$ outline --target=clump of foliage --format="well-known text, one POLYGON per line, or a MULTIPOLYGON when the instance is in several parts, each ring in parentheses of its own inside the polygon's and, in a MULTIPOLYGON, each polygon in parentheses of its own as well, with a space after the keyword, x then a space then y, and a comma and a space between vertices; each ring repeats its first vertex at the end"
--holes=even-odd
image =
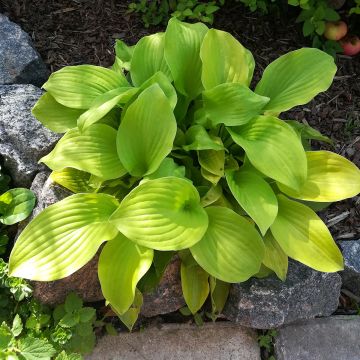
POLYGON ((9 189, 10 177, 1 171, 1 166, 0 168, 0 256, 4 255, 6 251, 9 238, 7 233, 6 226, 15 224, 23 220, 29 216, 35 204, 35 196, 30 190, 22 188, 9 189))
POLYGON ((331 85, 336 69, 333 58, 318 49, 304 48, 283 55, 268 66, 254 90, 250 90, 255 64, 252 54, 227 32, 208 28, 203 23, 189 24, 172 18, 165 32, 143 37, 133 48, 118 41, 116 51, 117 59, 112 69, 88 65, 70 66, 53 73, 43 87, 47 91, 34 107, 33 114, 50 130, 65 133, 52 152, 40 160, 53 170, 52 179, 76 194, 46 208, 24 229, 10 256, 10 274, 41 281, 51 281, 68 276, 86 264, 105 242, 99 260, 98 273, 104 297, 123 321, 131 328, 142 304, 141 289, 156 282, 170 258, 177 252, 181 259, 181 278, 184 297, 191 312, 196 314, 210 294, 214 318, 222 309, 231 283, 246 281, 250 277, 273 272, 283 281, 286 277, 289 256, 319 271, 335 272, 343 268, 342 256, 326 226, 312 209, 314 202, 327 203, 355 196, 360 192, 360 170, 348 160, 330 151, 309 151, 311 139, 331 141, 309 126, 290 120, 280 120, 280 113, 308 102, 331 85))
POLYGON ((151 25, 166 24, 170 16, 176 17, 180 20, 186 20, 184 19, 203 21, 201 22, 213 24, 213 21, 215 12, 220 9, 220 6, 224 5, 225 0, 217 0, 202 2, 204 1, 192 0, 140 0, 129 4, 129 12, 136 12, 142 14, 142 20, 147 28, 151 25))
POLYGON ((0 359, 50 360, 55 358, 59 360, 77 360, 82 359, 81 355, 92 351, 95 341, 95 336, 93 330, 93 326, 95 318, 95 309, 82 306, 82 301, 76 294, 69 294, 64 304, 59 306, 53 310, 41 304, 32 298, 32 288, 24 279, 9 277, 7 264, 0 258, 0 359))
MULTIPOLYGON (((142 13, 142 19, 146 27, 162 23, 166 23, 171 16, 178 18, 180 20, 198 20, 203 22, 212 24, 214 19, 214 14, 219 10, 221 6, 225 6, 225 0, 215 1, 206 1, 202 2, 198 1, 178 0, 140 0, 130 4, 128 11, 142 13)), ((312 42, 312 46, 321 49, 334 56, 338 52, 342 52, 342 48, 338 42, 333 40, 328 40, 323 37, 325 29, 326 22, 339 20, 341 15, 331 5, 330 1, 326 0, 288 0, 287 5, 294 7, 299 7, 300 11, 299 15, 296 20, 297 23, 302 23, 302 29, 304 37, 309 37, 312 42)), ((278 13, 284 6, 283 1, 273 0, 236 0, 242 3, 253 12, 256 11, 263 14, 272 13, 278 13)), ((349 15, 353 15, 360 14, 360 0, 355 0, 353 5, 349 11, 349 15)))

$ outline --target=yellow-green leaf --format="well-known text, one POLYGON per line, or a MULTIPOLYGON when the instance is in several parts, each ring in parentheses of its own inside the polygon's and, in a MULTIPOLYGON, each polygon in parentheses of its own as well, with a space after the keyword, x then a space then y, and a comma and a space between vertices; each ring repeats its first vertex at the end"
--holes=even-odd
POLYGON ((267 232, 263 239, 265 247, 265 254, 264 258, 263 263, 266 267, 274 271, 281 281, 285 281, 287 273, 288 267, 288 257, 274 238, 271 232, 267 232))
POLYGON ((142 92, 136 100, 128 107, 119 127, 117 137, 117 149, 120 160, 129 173, 134 176, 141 176, 149 174, 157 170, 161 163, 172 149, 177 127, 174 115, 168 99, 160 87, 156 83, 142 92))
POLYGON ((101 253, 99 260, 98 271, 102 292, 105 298, 111 305, 115 309, 118 314, 122 315, 126 313, 134 302, 136 286, 139 281, 145 274, 151 266, 153 258, 153 250, 138 245, 131 241, 121 234, 120 234, 105 245, 101 253))
POLYGON ((226 171, 226 178, 231 192, 239 204, 254 221, 258 225, 261 232, 264 235, 274 221, 278 210, 277 199, 271 187, 262 177, 258 176, 255 172, 241 170, 239 171, 226 171))
POLYGON ((271 227, 272 234, 283 250, 288 256, 316 270, 326 272, 335 272, 343 269, 343 258, 328 229, 321 219, 317 216, 315 212, 306 206, 297 202, 288 199, 283 195, 278 195, 278 199, 279 209, 277 218, 271 227))
POLYGON ((199 265, 211 275, 218 279, 232 283, 245 281, 259 271, 264 254, 264 246, 261 238, 254 226, 249 223, 246 219, 228 208, 212 206, 205 208, 209 218, 209 223, 207 231, 201 240, 190 248, 191 253, 199 265))
POLYGON ((90 184, 90 174, 73 168, 65 168, 61 170, 53 171, 50 175, 50 177, 53 181, 74 193, 89 192, 93 192, 94 188, 90 184))
POLYGON ((208 28, 203 23, 190 24, 182 22, 173 17, 169 20, 165 35, 165 58, 171 72, 177 90, 182 94, 192 99, 201 93, 202 89, 201 76, 201 71, 202 65, 200 57, 200 47, 208 28))
POLYGON ((170 70, 165 60, 164 54, 165 38, 165 33, 156 33, 142 38, 136 45, 134 49, 131 61, 131 78, 135 86, 139 86, 142 84, 157 72, 160 71, 166 75, 172 81, 170 70))
POLYGON ((119 205, 114 197, 103 194, 75 194, 45 209, 33 220, 27 225, 17 240, 10 256, 9 269, 9 275, 23 278, 42 281, 51 281, 67 277, 85 265, 96 253, 102 243, 115 237, 118 232, 115 226, 109 223, 109 218, 119 205))
POLYGON ((200 56, 202 61, 202 82, 205 89, 210 89, 220 84, 227 83, 236 83, 248 85, 249 70, 246 50, 230 33, 223 31, 214 29, 210 29, 205 36, 201 46, 200 56))
POLYGON ((303 48, 298 50, 292 51, 282 56, 273 62, 266 68, 260 81, 256 87, 255 92, 260 95, 268 97, 271 99, 265 108, 269 112, 275 114, 288 110, 295 106, 305 104, 315 97, 319 93, 325 91, 330 87, 337 69, 333 57, 318 49, 312 48, 303 48))
POLYGON ((294 198, 308 201, 323 202, 331 202, 338 201, 355 196, 360 193, 360 171, 358 167, 350 161, 338 154, 327 151, 310 151, 306 152, 308 168, 308 172, 307 179, 298 192, 291 189, 281 184, 277 184, 282 192, 294 198))
POLYGON ((307 162, 305 153, 300 140, 292 128, 283 121, 271 116, 259 116, 243 126, 236 128, 227 128, 234 141, 244 149, 249 160, 253 166, 267 176, 296 190, 300 188, 305 181, 307 174, 307 162))
POLYGON ((48 80, 43 86, 55 99, 59 103, 70 108, 83 109, 89 109, 96 97, 109 91, 121 87, 127 87, 129 85, 124 75, 109 69, 98 66, 90 65, 79 65, 75 66, 67 66, 51 74, 48 80))
POLYGON ((126 170, 118 158, 116 148, 116 130, 107 125, 101 124, 93 124, 81 133, 77 128, 68 131, 49 154, 40 160, 53 170, 61 170, 67 167, 72 167, 76 169, 88 172, 105 180, 118 178, 126 174, 126 170))
POLYGON ((175 177, 165 177, 145 182, 133 189, 122 201, 119 208, 113 215, 111 220, 126 237, 140 245, 157 250, 179 250, 190 247, 201 239, 205 232, 208 224, 208 218, 206 213, 200 204, 200 197, 195 187, 187 180, 175 177))
POLYGON ((181 263, 181 278, 182 290, 185 301, 192 314, 194 314, 198 312, 205 302, 209 294, 209 281, 208 283, 209 274, 205 271, 194 261, 188 265, 185 261, 181 263))
POLYGON ((32 113, 36 119, 40 121, 43 125, 52 131, 58 133, 63 133, 77 126, 77 118, 85 111, 80 109, 73 109, 60 104, 48 93, 44 93, 37 102, 32 109, 32 113))
POLYGON ((98 122, 100 120, 105 116, 116 106, 121 104, 122 105, 128 102, 136 93, 139 89, 128 87, 122 87, 110 91, 98 96, 91 105, 90 109, 85 112, 78 118, 77 123, 78 128, 83 131, 84 130, 94 123, 98 122))
POLYGON ((212 128, 219 124, 224 124, 228 126, 236 126, 245 124, 260 113, 269 100, 269 98, 257 95, 245 86, 237 83, 228 83, 219 85, 214 88, 203 92, 204 110, 212 128))

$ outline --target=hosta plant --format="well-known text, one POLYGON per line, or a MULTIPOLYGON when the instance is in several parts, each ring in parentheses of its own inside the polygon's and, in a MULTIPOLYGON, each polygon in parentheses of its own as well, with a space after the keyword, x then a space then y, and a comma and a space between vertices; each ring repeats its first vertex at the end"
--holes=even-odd
POLYGON ((309 139, 330 141, 314 129, 292 120, 280 120, 279 114, 295 106, 304 104, 331 86, 336 69, 333 58, 318 49, 303 48, 283 55, 268 66, 254 89, 250 88, 255 65, 253 55, 227 32, 211 29, 201 23, 189 24, 171 18, 165 32, 144 37, 135 46, 129 47, 119 40, 116 46, 116 61, 111 69, 87 65, 65 67, 51 75, 43 87, 47 91, 34 107, 33 114, 50 130, 65 134, 51 153, 41 159, 52 171, 52 179, 75 194, 45 209, 24 230, 15 244, 10 260, 11 275, 42 281, 50 281, 68 276, 86 264, 100 250, 98 273, 104 297, 124 322, 132 325, 141 305, 141 292, 160 277, 168 261, 177 251, 182 262, 181 271, 183 295, 191 312, 196 314, 210 294, 214 317, 222 310, 230 284, 274 271, 280 279, 285 280, 289 256, 319 271, 335 272, 343 268, 342 256, 326 226, 312 209, 315 202, 327 203, 355 196, 360 192, 360 170, 348 160, 332 152, 309 150, 309 139))

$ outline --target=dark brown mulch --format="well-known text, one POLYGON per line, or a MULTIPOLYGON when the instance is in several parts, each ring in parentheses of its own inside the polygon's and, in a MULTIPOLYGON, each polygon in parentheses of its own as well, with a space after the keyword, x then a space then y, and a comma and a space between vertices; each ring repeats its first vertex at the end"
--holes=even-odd
MULTIPOLYGON (((152 32, 159 31, 162 27, 145 29, 137 15, 127 13, 128 1, 112 0, 0 0, 0 11, 6 13, 14 21, 20 24, 31 36, 36 47, 52 72, 64 66, 86 63, 107 66, 113 62, 113 44, 115 39, 120 38, 133 45, 140 37, 152 32)), ((352 58, 341 56, 337 57, 338 72, 330 89, 305 106, 294 109, 285 116, 306 122, 334 140, 334 148, 321 144, 315 144, 316 147, 332 150, 348 158, 360 167, 360 57, 352 58)), ((255 80, 259 79, 264 68, 277 57, 291 50, 307 45, 306 40, 301 36, 299 27, 294 21, 296 14, 289 10, 280 17, 260 16, 250 13, 240 4, 227 0, 227 6, 217 13, 214 27, 228 31, 233 34, 248 48, 253 52, 257 65, 255 73, 255 80)), ((328 222, 335 238, 360 238, 360 198, 356 197, 333 205, 322 215, 328 222)))

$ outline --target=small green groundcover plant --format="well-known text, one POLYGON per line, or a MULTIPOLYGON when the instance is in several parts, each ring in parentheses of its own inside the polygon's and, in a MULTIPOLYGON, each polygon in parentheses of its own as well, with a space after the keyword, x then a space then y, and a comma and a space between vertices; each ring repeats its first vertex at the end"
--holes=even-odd
POLYGON ((0 360, 15 360, 19 359, 34 360, 82 360, 81 354, 91 352, 95 343, 95 335, 93 329, 95 318, 95 309, 83 306, 82 300, 73 292, 68 295, 64 304, 57 306, 54 310, 41 304, 32 297, 32 288, 26 280, 8 276, 8 265, 0 257, 0 360))
POLYGON ((312 128, 292 120, 280 120, 279 113, 308 102, 331 85, 336 69, 333 58, 318 49, 304 48, 283 55, 268 66, 254 89, 250 89, 255 64, 252 54, 227 32, 209 28, 202 23, 188 24, 172 18, 165 32, 144 37, 134 46, 129 47, 119 40, 116 46, 116 61, 111 69, 88 65, 68 66, 52 74, 43 87, 47 91, 34 106, 33 113, 49 130, 65 134, 50 154, 40 160, 53 170, 51 178, 75 194, 47 208, 28 225, 17 240, 10 257, 10 275, 49 282, 68 276, 83 266, 101 249, 98 272, 104 297, 124 322, 131 325, 135 320, 142 302, 140 291, 155 283, 176 251, 181 259, 181 278, 184 297, 191 312, 196 314, 210 294, 214 319, 224 305, 231 284, 273 272, 285 281, 289 257, 320 271, 335 272, 343 269, 343 258, 328 229, 312 208, 357 195, 360 191, 360 170, 351 162, 335 153, 310 150, 309 140, 331 141, 312 128))
POLYGON ((9 189, 10 177, 2 171, 0 165, 0 257, 5 254, 9 238, 7 232, 7 226, 16 224, 29 216, 35 204, 35 196, 30 190, 23 188, 19 188, 9 189))

